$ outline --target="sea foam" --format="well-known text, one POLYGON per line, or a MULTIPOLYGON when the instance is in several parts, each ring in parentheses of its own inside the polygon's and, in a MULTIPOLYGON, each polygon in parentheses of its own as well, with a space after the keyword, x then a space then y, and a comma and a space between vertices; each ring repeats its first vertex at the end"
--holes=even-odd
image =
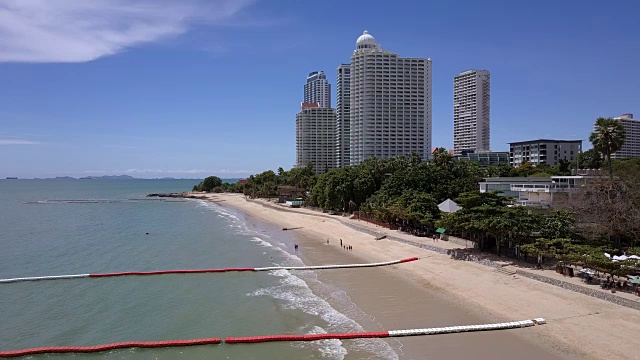
MULTIPOLYGON (((351 315, 358 318, 373 319, 358 308, 342 290, 330 286, 319 281, 315 272, 311 271, 296 271, 295 275, 287 270, 269 271, 270 275, 278 278, 279 285, 258 289, 246 295, 251 296, 266 296, 277 299, 283 309, 302 311, 310 315, 320 318, 325 324, 308 324, 300 333, 353 332, 361 332, 365 331, 359 323, 345 314, 333 308, 331 304, 313 291, 312 287, 332 300, 337 303, 351 315)), ((223 208, 219 205, 203 202, 210 208, 236 226, 236 232, 243 235, 251 236, 250 241, 283 258, 283 263, 275 265, 299 266, 304 265, 303 261, 296 255, 288 251, 285 243, 272 238, 269 234, 251 229, 248 224, 230 210, 223 208)), ((355 350, 373 353, 378 357, 386 359, 398 359, 397 354, 389 344, 381 339, 356 339, 348 341, 348 347, 355 350)), ((343 359, 348 352, 341 340, 324 340, 311 343, 299 343, 295 346, 316 348, 326 358, 343 359)))

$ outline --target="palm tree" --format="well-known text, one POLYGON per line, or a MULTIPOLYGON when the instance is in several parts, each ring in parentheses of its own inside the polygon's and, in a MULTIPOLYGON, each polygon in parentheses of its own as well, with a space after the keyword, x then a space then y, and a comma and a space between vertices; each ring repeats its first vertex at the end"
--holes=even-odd
POLYGON ((603 154, 607 158, 610 178, 612 178, 612 170, 611 155, 620 149, 624 142, 625 136, 625 132, 621 122, 611 118, 603 118, 601 117, 596 120, 595 127, 589 138, 595 150, 603 154))

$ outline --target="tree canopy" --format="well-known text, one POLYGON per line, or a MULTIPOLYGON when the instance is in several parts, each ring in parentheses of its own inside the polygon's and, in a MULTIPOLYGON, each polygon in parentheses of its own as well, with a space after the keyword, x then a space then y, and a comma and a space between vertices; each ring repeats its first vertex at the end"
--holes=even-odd
POLYGON ((197 185, 194 186, 193 190, 196 191, 202 191, 209 192, 213 190, 215 188, 222 186, 222 181, 219 177, 213 176, 209 176, 197 185))
POLYGON ((579 168, 588 169, 600 169, 603 164, 603 157, 601 153, 594 149, 590 149, 586 151, 578 154, 577 161, 579 168))
MULTIPOLYGON (((243 192, 246 196, 266 198, 278 196, 280 189, 291 189, 304 197, 307 205, 329 211, 349 213, 359 211, 361 216, 399 226, 412 232, 429 233, 440 227, 446 229, 446 234, 458 236, 478 242, 481 249, 501 253, 504 246, 516 247, 524 253, 570 261, 580 261, 592 267, 620 275, 630 270, 626 265, 616 265, 604 257, 604 252, 621 254, 623 250, 640 253, 636 239, 640 234, 640 159, 616 160, 611 162, 617 177, 604 177, 583 186, 558 208, 543 210, 511 205, 512 200, 497 192, 480 193, 478 183, 486 177, 503 176, 561 175, 569 173, 573 164, 563 160, 556 166, 524 164, 514 169, 505 164, 482 167, 477 163, 463 160, 455 160, 443 149, 435 149, 432 160, 423 160, 417 155, 387 159, 370 158, 358 165, 332 170, 320 175, 314 173, 312 164, 301 168, 269 170, 250 176, 244 184, 222 184, 219 178, 209 176, 193 190, 221 192, 243 192), (463 209, 451 214, 439 212, 438 204, 447 199, 454 199, 463 209)), ((581 154, 582 167, 599 167, 603 158, 597 150, 591 150, 581 154)))

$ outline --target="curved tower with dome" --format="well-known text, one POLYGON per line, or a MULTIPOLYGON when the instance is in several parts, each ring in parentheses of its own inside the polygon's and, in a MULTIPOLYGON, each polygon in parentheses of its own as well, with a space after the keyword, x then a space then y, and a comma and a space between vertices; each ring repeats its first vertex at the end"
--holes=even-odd
POLYGON ((371 49, 380 49, 380 45, 377 44, 374 37, 366 30, 365 30, 361 36, 357 39, 356 44, 356 50, 371 49))
POLYGON ((431 60, 422 58, 403 58, 382 48, 366 29, 356 42, 356 48, 351 57, 350 69, 349 128, 350 165, 357 165, 369 157, 388 158, 402 155, 409 156, 414 153, 425 159, 430 157, 432 129, 431 110, 431 60))

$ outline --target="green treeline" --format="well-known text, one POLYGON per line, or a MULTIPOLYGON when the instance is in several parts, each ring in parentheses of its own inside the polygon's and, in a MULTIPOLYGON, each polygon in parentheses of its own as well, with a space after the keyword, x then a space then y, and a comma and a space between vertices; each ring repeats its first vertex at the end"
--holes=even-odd
MULTIPOLYGON (((361 215, 379 221, 396 225, 405 231, 417 234, 430 234, 437 228, 446 228, 446 234, 473 240, 485 251, 507 254, 517 248, 520 254, 577 262, 617 275, 622 275, 635 271, 629 262, 612 262, 602 254, 640 254, 637 240, 640 235, 640 159, 611 160, 611 176, 603 176, 585 186, 562 203, 552 209, 512 206, 512 199, 496 193, 480 193, 478 182, 490 176, 548 176, 554 174, 567 174, 575 164, 562 163, 555 167, 545 165, 536 167, 526 163, 517 168, 501 165, 482 167, 475 162, 456 161, 443 149, 437 149, 432 160, 422 160, 417 156, 384 159, 370 158, 358 165, 329 171, 320 175, 314 174, 311 165, 286 171, 280 167, 277 172, 269 170, 249 177, 244 184, 224 184, 215 177, 207 178, 193 189, 200 191, 223 192, 237 192, 253 198, 275 198, 284 189, 294 189, 306 202, 306 206, 315 207, 330 211, 349 213, 359 211, 361 215), (463 208, 452 214, 441 213, 436 205, 447 199, 452 199, 463 208)), ((609 167, 599 152, 591 150, 581 154, 580 160, 590 164, 589 168, 609 167)))

